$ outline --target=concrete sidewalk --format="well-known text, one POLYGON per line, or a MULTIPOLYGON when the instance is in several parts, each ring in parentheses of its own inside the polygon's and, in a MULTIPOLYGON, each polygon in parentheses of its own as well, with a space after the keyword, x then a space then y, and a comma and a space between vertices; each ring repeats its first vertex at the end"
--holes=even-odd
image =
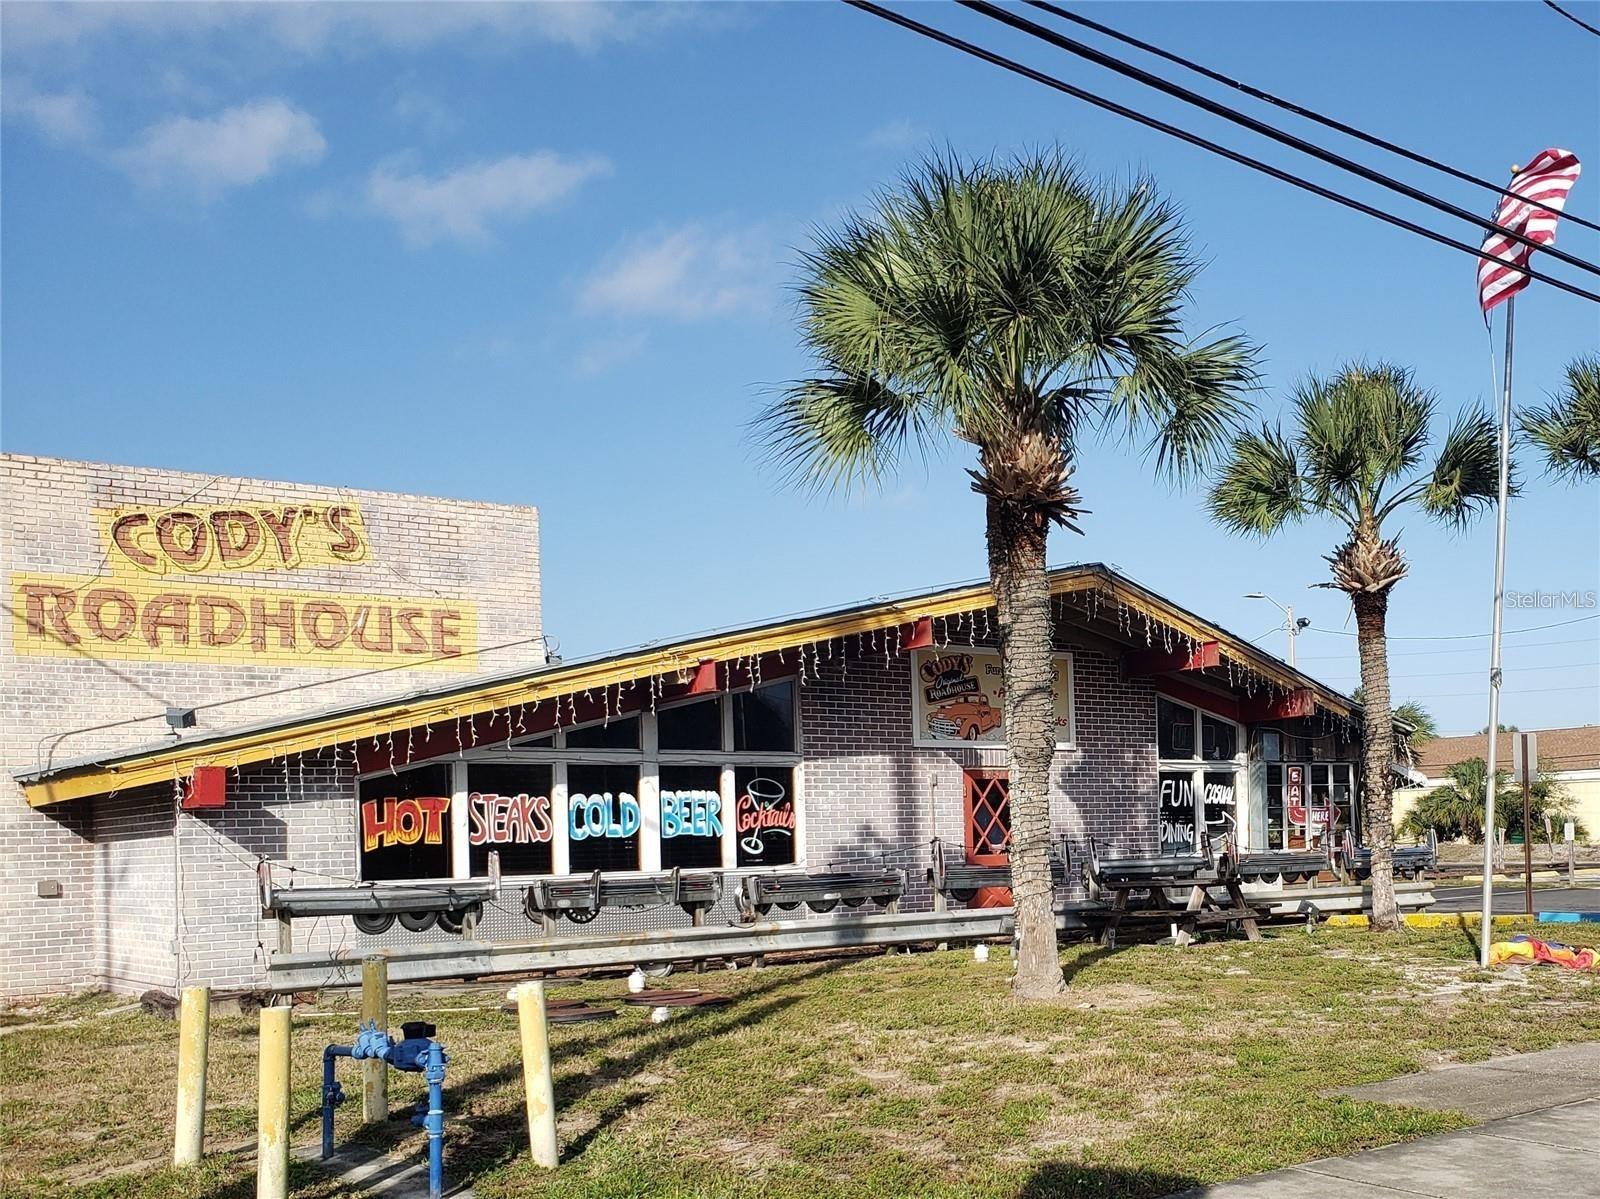
POLYGON ((1591 1044, 1446 1068, 1340 1092, 1358 1099, 1409 1106, 1463 1111, 1488 1121, 1477 1127, 1337 1158, 1325 1159, 1224 1184, 1188 1190, 1168 1199, 1390 1199, 1401 1195, 1433 1199, 1600 1199, 1600 1045, 1591 1044))

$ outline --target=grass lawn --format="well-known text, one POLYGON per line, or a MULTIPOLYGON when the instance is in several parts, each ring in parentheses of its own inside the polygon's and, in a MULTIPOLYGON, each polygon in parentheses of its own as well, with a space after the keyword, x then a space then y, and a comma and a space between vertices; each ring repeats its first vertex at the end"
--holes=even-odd
MULTIPOLYGON (((449 1056, 446 1177, 471 1182, 482 1197, 757 1196, 1140 1197, 1464 1125, 1462 1116, 1320 1097, 1330 1087, 1376 1081, 1434 1064, 1600 1039, 1600 979, 1549 967, 1481 973, 1470 938, 1458 930, 1415 931, 1390 941, 1360 930, 1276 931, 1257 946, 1231 940, 1188 948, 1071 946, 1062 954, 1072 988, 1061 1004, 1019 1007, 1007 998, 1009 959, 1002 950, 980 966, 969 952, 879 957, 672 978, 667 986, 698 986, 736 996, 733 1005, 649 1024, 647 1011, 625 1007, 615 1021, 553 1029, 563 1167, 546 1176, 528 1163, 515 1018, 499 1010, 503 988, 446 996, 408 988, 392 1000, 392 1024, 417 1014, 436 1021, 449 1056)), ((249 1199, 255 1188, 249 1153, 219 1152, 185 1174, 159 1168, 171 1145, 176 1025, 134 1012, 98 1015, 121 1000, 67 1001, 0 1039, 0 1164, 7 1196, 249 1199)), ((212 1029, 208 1148, 254 1145, 255 1020, 219 1018, 212 1029)), ((328 995, 294 1023, 295 1144, 316 1143, 321 1045, 353 1037, 351 998, 328 995)), ((358 1098, 340 1110, 338 1134, 421 1154, 423 1138, 406 1123, 360 1130, 358 1098)), ((295 1166, 296 1195, 309 1199, 349 1195, 309 1165, 295 1166)), ((624 985, 618 978, 555 990, 556 996, 618 997, 624 985)), ((419 1076, 390 1075, 396 1109, 423 1093, 419 1076)), ((1535 929, 1554 940, 1579 935, 1571 925, 1535 929)), ((354 1066, 342 1062, 341 1080, 358 1096, 354 1066)))

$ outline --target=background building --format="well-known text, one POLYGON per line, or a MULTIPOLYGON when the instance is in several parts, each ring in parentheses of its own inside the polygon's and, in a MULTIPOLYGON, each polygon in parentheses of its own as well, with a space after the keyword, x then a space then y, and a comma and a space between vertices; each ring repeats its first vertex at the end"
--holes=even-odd
MULTIPOLYGON (((1553 778, 1574 802, 1573 815, 1585 825, 1591 841, 1600 836, 1600 725, 1526 731, 1537 732, 1538 767, 1553 778)), ((1394 791, 1394 815, 1397 823, 1403 819, 1420 797, 1434 788, 1447 784, 1450 768, 1473 759, 1487 759, 1487 735, 1479 734, 1466 736, 1436 737, 1413 748, 1414 772, 1426 777, 1426 783, 1394 791)), ((1515 733, 1500 733, 1497 744, 1497 765, 1509 774, 1513 759, 1515 733)), ((1557 827, 1554 834, 1559 841, 1561 830, 1557 827)))
MULTIPOLYGON (((255 860, 267 858, 280 885, 484 879, 497 852, 505 886, 478 926, 479 937, 525 941, 541 933, 522 916, 520 886, 547 875, 722 870, 725 900, 709 920, 732 918, 731 893, 747 871, 904 868, 911 883, 906 907, 927 907, 931 839, 973 862, 1004 863, 1010 841, 1003 688, 992 596, 986 584, 942 589, 606 655, 439 682, 424 691, 301 713, 21 772, 19 780, 38 813, 94 810, 93 828, 130 808, 166 814, 198 770, 220 783, 216 805, 184 814, 180 862, 162 874, 143 927, 174 939, 181 952, 143 974, 118 973, 114 985, 258 984, 268 949, 345 953, 448 932, 392 926, 368 938, 343 917, 295 921, 290 944, 260 915, 255 860)), ((1051 829, 1080 861, 1090 837, 1122 851, 1184 855, 1229 836, 1248 849, 1321 849, 1358 825, 1359 708, 1250 643, 1099 564, 1051 571, 1057 749, 1051 780, 1051 829)), ((593 931, 689 922, 676 907, 598 914, 593 931)), ((103 897, 116 908, 137 885, 112 872, 103 897)))
MULTIPOLYGON (((11 775, 60 762, 435 685, 444 680, 542 663, 538 514, 531 508, 0 454, 0 562, 8 605, 0 664, 0 838, 5 850, 0 879, 0 975, 5 994, 26 994, 88 984, 169 985, 176 976, 183 920, 205 910, 211 882, 201 870, 190 871, 184 907, 175 898, 182 857, 211 839, 206 826, 178 807, 176 779, 165 789, 29 809, 11 775)), ((274 856, 290 848, 288 828, 264 814, 248 837, 250 847, 274 856)), ((254 930, 255 913, 246 909, 225 917, 254 930)))

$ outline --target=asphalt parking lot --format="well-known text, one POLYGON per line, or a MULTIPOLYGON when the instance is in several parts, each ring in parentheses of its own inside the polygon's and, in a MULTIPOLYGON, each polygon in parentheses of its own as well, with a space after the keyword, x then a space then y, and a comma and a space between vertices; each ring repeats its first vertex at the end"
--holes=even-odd
MULTIPOLYGON (((1569 888, 1542 886, 1536 883, 1534 891, 1534 911, 1539 912, 1559 911, 1566 912, 1600 912, 1600 883, 1569 888)), ((1480 887, 1475 884, 1467 886, 1438 886, 1434 888, 1435 904, 1428 910, 1438 912, 1480 911, 1481 897, 1480 887)), ((1493 909, 1497 913, 1521 913, 1525 912, 1523 887, 1521 883, 1496 883, 1493 909)))

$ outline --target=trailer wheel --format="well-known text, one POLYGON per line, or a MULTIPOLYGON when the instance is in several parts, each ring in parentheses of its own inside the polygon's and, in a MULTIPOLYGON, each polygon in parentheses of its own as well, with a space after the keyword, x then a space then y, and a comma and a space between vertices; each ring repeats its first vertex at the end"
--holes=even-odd
POLYGON ((414 912, 400 913, 398 919, 403 928, 413 932, 423 932, 435 926, 439 916, 439 912, 414 912))
POLYGON ((779 902, 777 905, 779 909, 786 911, 791 911, 795 910, 801 906, 799 901, 790 901, 788 902, 779 902))
POLYGON ((771 911, 772 905, 768 903, 759 903, 754 906, 754 911, 758 914, 762 916, 768 915, 771 911))
POLYGON ((592 922, 599 914, 599 908, 567 908, 564 913, 568 920, 576 924, 586 924, 592 922))
POLYGON ((960 902, 968 902, 972 900, 977 892, 973 889, 957 889, 950 892, 950 897, 960 902))
POLYGON ((670 976, 674 969, 674 964, 670 962, 662 962, 636 966, 647 978, 664 978, 670 976))
POLYGON ((820 914, 825 914, 832 911, 837 905, 839 901, 836 899, 821 900, 811 901, 807 906, 813 911, 820 914))
POLYGON ((867 901, 866 897, 856 896, 843 899, 843 901, 846 907, 853 908, 861 906, 867 901))
POLYGON ((872 902, 877 905, 882 907, 886 907, 895 901, 896 897, 892 895, 881 895, 872 897, 872 902))
POLYGON ((352 915, 352 920, 358 930, 367 935, 379 935, 391 928, 395 921, 394 915, 390 913, 360 913, 352 915))
POLYGON ((438 913, 437 924, 439 928, 446 932, 458 935, 464 930, 464 919, 467 909, 442 911, 438 913))

